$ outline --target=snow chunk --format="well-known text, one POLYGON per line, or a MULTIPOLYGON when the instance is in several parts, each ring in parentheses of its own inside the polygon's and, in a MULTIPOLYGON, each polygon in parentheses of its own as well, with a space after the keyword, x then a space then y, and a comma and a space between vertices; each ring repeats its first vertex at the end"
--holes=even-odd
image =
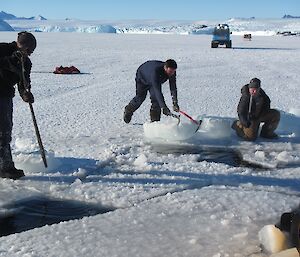
POLYGON ((279 229, 277 228, 273 225, 266 225, 258 232, 259 239, 261 243, 267 252, 272 253, 276 253, 281 251, 287 249, 287 238, 285 234, 279 229))
MULTIPOLYGON (((43 161, 41 157, 38 145, 29 139, 28 138, 20 139, 22 138, 17 138, 15 142, 14 159, 15 164, 16 168, 22 169, 26 172, 41 172, 46 170, 44 166, 43 161)), ((55 153, 52 151, 45 151, 48 166, 48 170, 53 170, 57 168, 57 167, 61 165, 61 162, 56 158, 55 157, 55 153)))
POLYGON ((254 153, 250 151, 245 152, 242 150, 241 152, 243 161, 245 161, 253 165, 257 165, 262 167, 267 168, 273 169, 277 167, 278 163, 278 161, 276 157, 276 153, 270 152, 272 153, 263 152, 265 151, 255 151, 254 153))
POLYGON ((206 116, 203 120, 203 121, 200 127, 199 134, 200 132, 203 138, 212 139, 230 139, 231 135, 231 127, 232 119, 230 118, 219 117, 211 116, 206 116))
POLYGON ((289 112, 290 113, 296 116, 300 117, 300 109, 296 108, 291 108, 289 112))
POLYGON ((296 155, 293 153, 287 151, 284 151, 280 152, 277 156, 277 160, 284 163, 299 163, 300 161, 300 157, 296 155))
POLYGON ((24 152, 29 152, 36 151, 37 149, 37 145, 31 139, 27 138, 16 138, 15 143, 15 147, 17 151, 24 152))
POLYGON ((186 119, 181 119, 180 123, 178 125, 178 120, 170 117, 168 117, 168 118, 158 122, 154 122, 150 123, 148 122, 144 124, 144 133, 146 138, 152 140, 159 140, 176 141, 185 140, 192 137, 197 129, 197 125, 196 124, 189 121, 184 120, 186 119))
POLYGON ((152 141, 158 140, 173 141, 183 141, 188 139, 192 137, 196 139, 203 140, 218 140, 222 139, 231 140, 231 127, 232 119, 228 118, 208 116, 202 115, 194 119, 197 121, 202 120, 202 122, 199 130, 197 132, 198 125, 197 125, 185 117, 181 116, 179 125, 177 120, 173 118, 167 118, 160 122, 144 123, 144 133, 146 138, 152 141))
POLYGON ((86 178, 87 176, 87 170, 86 170, 82 168, 78 168, 78 170, 72 174, 74 175, 72 176, 75 176, 82 180, 86 178))
POLYGON ((139 167, 143 167, 147 166, 147 157, 143 154, 142 154, 134 161, 134 165, 139 167))
POLYGON ((265 156, 266 158, 265 153, 264 151, 256 151, 255 154, 255 158, 256 158, 262 161, 265 160, 265 156))

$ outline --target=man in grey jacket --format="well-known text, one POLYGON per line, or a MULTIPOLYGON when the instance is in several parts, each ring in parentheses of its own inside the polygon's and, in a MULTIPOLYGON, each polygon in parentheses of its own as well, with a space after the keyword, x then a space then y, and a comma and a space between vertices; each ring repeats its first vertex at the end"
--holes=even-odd
POLYGON ((135 81, 136 81, 136 95, 129 103, 125 108, 124 115, 124 121, 128 124, 131 120, 133 113, 139 108, 146 98, 148 91, 149 91, 151 100, 150 117, 151 121, 159 121, 161 116, 161 109, 164 115, 170 115, 171 113, 165 102, 161 87, 163 83, 169 80, 170 89, 173 105, 173 110, 178 112, 179 110, 178 102, 177 97, 176 74, 177 64, 174 60, 170 59, 164 62, 155 60, 148 61, 144 63, 137 69, 135 81))

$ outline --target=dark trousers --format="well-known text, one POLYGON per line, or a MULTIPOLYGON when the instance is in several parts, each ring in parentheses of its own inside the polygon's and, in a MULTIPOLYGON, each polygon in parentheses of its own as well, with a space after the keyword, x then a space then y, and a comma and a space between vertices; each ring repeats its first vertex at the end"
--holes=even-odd
POLYGON ((161 110, 158 102, 155 96, 155 95, 154 91, 153 93, 151 87, 148 87, 144 85, 137 81, 136 82, 136 95, 130 102, 127 106, 126 109, 127 107, 132 113, 138 109, 145 100, 147 96, 148 91, 150 92, 151 106, 150 111, 150 115, 151 121, 159 121, 160 119, 161 114, 161 110))
POLYGON ((260 123, 265 123, 262 127, 261 134, 263 136, 267 136, 273 134, 276 129, 279 123, 280 119, 280 112, 274 109, 271 109, 261 114, 259 118, 256 119, 251 121, 251 126, 248 128, 244 127, 238 120, 236 123, 236 129, 237 135, 249 141, 255 141, 258 136, 258 134, 260 123))
POLYGON ((13 102, 12 98, 6 97, 0 97, 0 171, 6 170, 11 168, 15 166, 12 160, 12 156, 11 152, 10 143, 12 139, 11 134, 12 136, 13 118, 13 102))

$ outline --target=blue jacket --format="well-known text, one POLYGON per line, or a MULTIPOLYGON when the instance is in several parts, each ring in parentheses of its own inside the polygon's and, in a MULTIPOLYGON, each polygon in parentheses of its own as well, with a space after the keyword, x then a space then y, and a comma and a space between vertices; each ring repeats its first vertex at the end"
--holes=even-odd
POLYGON ((176 77, 176 73, 170 77, 165 73, 164 68, 164 62, 155 60, 151 60, 144 63, 137 69, 136 75, 136 79, 137 85, 141 87, 145 90, 149 90, 151 97, 152 98, 156 99, 159 104, 160 108, 166 107, 165 101, 162 93, 161 86, 164 82, 165 83, 168 79, 172 98, 173 102, 177 101, 177 94, 176 77))

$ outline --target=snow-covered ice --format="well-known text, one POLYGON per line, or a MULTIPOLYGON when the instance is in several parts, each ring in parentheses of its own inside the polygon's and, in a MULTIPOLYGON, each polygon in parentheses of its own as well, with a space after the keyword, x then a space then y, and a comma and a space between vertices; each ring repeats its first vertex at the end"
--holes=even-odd
POLYGON ((144 124, 144 133, 146 138, 150 141, 154 142, 165 141, 165 142, 170 141, 170 142, 177 141, 184 141, 191 138, 192 141, 203 139, 205 142, 209 139, 214 139, 220 142, 222 140, 224 141, 231 140, 231 126, 233 119, 221 117, 212 117, 204 115, 199 116, 194 119, 193 117, 194 122, 181 115, 179 120, 171 117, 163 121, 157 122, 148 122, 144 124), (200 123, 201 121, 201 126, 199 127, 200 123))
POLYGON ((233 35, 242 35, 246 33, 250 33, 256 36, 273 36, 279 33, 289 32, 299 34, 300 32, 300 19, 255 19, 234 18, 226 20, 198 20, 194 21, 182 20, 172 20, 168 21, 154 20, 97 20, 93 21, 73 19, 57 20, 40 20, 36 19, 24 21, 25 20, 11 19, 6 21, 16 30, 27 30, 39 32, 76 32, 99 33, 114 33, 137 34, 186 34, 203 35, 212 34, 214 28, 217 24, 226 23, 229 25, 233 35))
MULTIPOLYGON (((278 223, 281 214, 299 206, 300 185, 299 96, 299 67, 300 50, 299 37, 253 37, 253 41, 245 41, 239 36, 232 36, 233 49, 210 49, 211 36, 179 35, 83 34, 71 33, 36 33, 38 47, 33 55, 32 88, 36 101, 34 105, 39 127, 50 164, 50 169, 44 169, 39 155, 28 106, 17 95, 14 100, 13 154, 17 166, 25 169, 26 177, 16 181, 0 179, 0 198, 1 214, 5 204, 28 197, 44 195, 55 198, 76 200, 111 207, 116 210, 103 214, 43 227, 0 238, 0 256, 143 256, 188 256, 221 257, 270 256, 260 245, 258 233, 263 226, 278 223), (244 166, 236 167, 221 163, 199 160, 200 154, 157 153, 144 134, 144 126, 149 120, 150 100, 146 101, 134 115, 131 124, 122 122, 123 108, 135 94, 134 75, 140 63, 150 59, 164 60, 173 57, 178 63, 178 95, 180 107, 195 118, 203 118, 203 127, 194 135, 186 140, 167 142, 175 145, 218 146, 228 149, 239 149, 243 156, 260 163, 265 167, 272 163, 272 169, 256 169, 244 166), (272 100, 271 106, 282 111, 282 122, 277 130, 281 138, 276 141, 259 139, 254 143, 240 141, 230 129, 230 123, 236 116, 236 108, 240 95, 240 88, 254 77, 261 78, 263 87, 272 100), (57 75, 50 73, 59 65, 67 66, 74 65, 85 73, 80 75, 57 75), (210 133, 209 127, 214 129, 214 133, 210 133)), ((13 41, 16 37, 16 32, 1 32, 1 41, 13 41)), ((168 86, 162 86, 167 103, 171 108, 171 100, 168 86)), ((163 116, 162 124, 171 126, 163 116)))

